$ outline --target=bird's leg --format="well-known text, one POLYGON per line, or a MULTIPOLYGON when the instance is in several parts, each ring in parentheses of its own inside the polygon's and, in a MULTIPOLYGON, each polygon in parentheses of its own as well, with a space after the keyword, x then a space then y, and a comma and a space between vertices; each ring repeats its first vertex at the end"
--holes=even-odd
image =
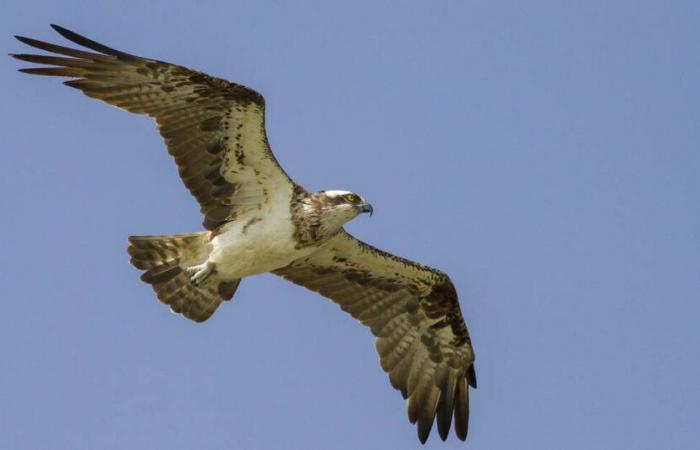
POLYGON ((186 269, 186 271, 190 276, 190 283, 196 287, 200 287, 215 271, 215 265, 212 261, 207 261, 201 264, 192 266, 186 269))

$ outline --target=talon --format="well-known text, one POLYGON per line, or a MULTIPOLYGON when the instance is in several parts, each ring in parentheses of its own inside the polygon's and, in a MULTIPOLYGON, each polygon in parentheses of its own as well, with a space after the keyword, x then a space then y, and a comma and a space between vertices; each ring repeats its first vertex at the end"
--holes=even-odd
POLYGON ((193 286, 198 287, 205 283, 208 278, 214 273, 215 264, 209 261, 205 262, 205 263, 187 268, 186 271, 190 276, 190 281, 193 286))

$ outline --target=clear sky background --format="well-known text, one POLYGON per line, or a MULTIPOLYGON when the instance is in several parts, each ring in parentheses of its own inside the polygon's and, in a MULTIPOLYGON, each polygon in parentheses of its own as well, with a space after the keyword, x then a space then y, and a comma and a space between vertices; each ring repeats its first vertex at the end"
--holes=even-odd
MULTIPOLYGON (((700 3, 693 1, 555 1, 181 2, 11 1, 3 3, 0 25, 4 53, 28 51, 12 34, 65 43, 47 24, 57 23, 124 51, 178 63, 251 86, 266 96, 268 133, 278 159, 292 177, 309 189, 340 188, 356 191, 374 203, 375 214, 350 223, 349 231, 383 249, 445 270, 454 280, 476 350, 479 389, 473 392, 469 441, 440 441, 434 429, 426 448, 519 449, 690 449, 700 440, 700 145, 700 3)), ((371 333, 322 297, 267 274, 244 280, 233 302, 223 305, 211 320, 199 326, 169 312, 127 262, 126 235, 188 232, 202 229, 197 205, 184 188, 150 120, 113 109, 62 86, 57 79, 30 77, 14 71, 24 64, 4 56, 0 65, 1 306, 0 327, 0 449, 391 449, 420 447, 402 400, 379 367, 371 333)))

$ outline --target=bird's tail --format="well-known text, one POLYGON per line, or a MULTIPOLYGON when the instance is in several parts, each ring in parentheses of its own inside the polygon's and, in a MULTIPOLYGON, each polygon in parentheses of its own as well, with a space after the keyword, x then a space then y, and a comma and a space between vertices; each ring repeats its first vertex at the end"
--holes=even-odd
POLYGON ((232 298, 241 279, 224 280, 217 274, 213 274, 203 283, 196 286, 192 284, 186 269, 204 263, 212 249, 208 232, 193 233, 165 236, 130 236, 128 250, 131 264, 137 268, 145 271, 141 276, 142 281, 151 284, 161 302, 169 305, 173 312, 179 313, 196 322, 202 322, 209 318, 221 303, 232 298))

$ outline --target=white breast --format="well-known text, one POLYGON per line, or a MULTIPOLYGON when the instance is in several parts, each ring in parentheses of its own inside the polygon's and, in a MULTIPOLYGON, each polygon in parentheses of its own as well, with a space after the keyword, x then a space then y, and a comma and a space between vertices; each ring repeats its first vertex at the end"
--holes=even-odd
POLYGON ((223 225, 222 231, 212 239, 213 249, 208 260, 216 264, 217 271, 227 278, 240 278, 255 274, 269 272, 287 265, 296 259, 306 256, 315 250, 314 248, 296 249, 296 242, 294 238, 294 225, 292 224, 288 201, 278 205, 269 205, 261 210, 251 210, 240 216, 234 221, 223 225))

